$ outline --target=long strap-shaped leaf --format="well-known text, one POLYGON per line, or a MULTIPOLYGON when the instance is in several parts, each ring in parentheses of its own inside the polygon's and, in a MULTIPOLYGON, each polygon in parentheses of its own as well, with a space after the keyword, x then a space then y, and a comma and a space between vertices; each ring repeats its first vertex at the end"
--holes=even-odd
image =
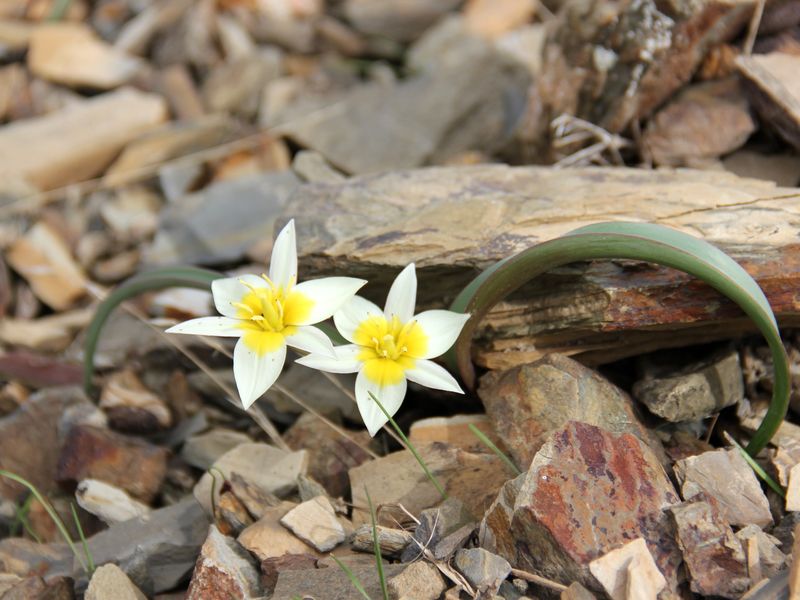
POLYGON ((210 290, 211 284, 214 280, 223 277, 221 273, 193 267, 167 267, 145 272, 132 277, 116 288, 99 304, 92 320, 87 329, 84 348, 84 373, 83 379, 84 387, 87 393, 91 393, 94 373, 94 359, 100 334, 106 322, 112 313, 120 304, 145 292, 164 289, 171 287, 186 287, 210 290))
POLYGON ((451 366, 458 371, 467 387, 474 388, 475 374, 471 359, 472 336, 483 316, 499 301, 535 277, 553 268, 577 261, 597 259, 628 259, 648 261, 680 270, 701 279, 738 304, 755 323, 767 341, 773 357, 774 369, 774 386, 771 404, 765 417, 746 449, 753 457, 769 442, 785 416, 788 405, 790 382, 788 358, 781 340, 775 317, 766 298, 756 282, 732 259, 719 249, 704 241, 672 229, 653 224, 612 222, 582 227, 564 236, 535 246, 497 263, 483 272, 460 293, 451 306, 452 310, 471 313, 471 317, 448 356, 451 366))

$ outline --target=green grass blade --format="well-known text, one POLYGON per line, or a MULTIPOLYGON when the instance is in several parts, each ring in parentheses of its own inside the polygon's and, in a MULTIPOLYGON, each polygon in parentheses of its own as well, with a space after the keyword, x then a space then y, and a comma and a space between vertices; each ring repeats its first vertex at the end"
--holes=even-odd
POLYGON ((106 322, 112 313, 120 304, 145 292, 177 287, 187 287, 199 289, 210 289, 211 283, 224 275, 213 271, 190 267, 169 267, 146 272, 128 279, 110 293, 98 306, 94 316, 87 329, 84 350, 84 374, 83 378, 84 388, 90 394, 94 372, 94 356, 96 352, 100 334, 106 322))
POLYGON ((40 493, 34 485, 22 477, 16 474, 6 470, 0 469, 0 475, 18 483, 27 488, 30 492, 43 507, 54 523, 65 541, 68 545, 85 572, 89 573, 87 565, 78 551, 74 543, 61 518, 52 506, 40 493))
POLYGON ((468 426, 470 430, 478 439, 501 459, 517 477, 522 473, 506 454, 501 451, 484 433, 477 428, 474 424, 470 423, 468 426))
POLYGON ((726 440, 736 447, 745 460, 755 473, 774 491, 781 497, 785 499, 786 497, 786 493, 781 487, 746 451, 735 439, 726 432, 725 435, 726 440))
POLYGON ((782 343, 774 315, 758 284, 731 258, 711 244, 678 231, 655 224, 613 222, 596 224, 578 229, 562 237, 539 244, 495 264, 482 273, 462 290, 451 306, 451 310, 472 313, 454 347, 446 356, 451 368, 458 371, 467 387, 474 388, 475 376, 470 354, 472 338, 478 324, 491 307, 530 280, 551 269, 577 261, 600 259, 627 259, 647 261, 683 271, 704 281, 739 305, 757 326, 767 341, 773 357, 775 377, 772 400, 768 412, 746 449, 751 456, 755 455, 769 442, 785 416, 788 406, 790 383, 788 358, 782 343))
POLYGON ((377 533, 377 525, 376 514, 368 490, 365 485, 364 489, 368 504, 371 518, 373 543, 378 575, 384 600, 389 600, 389 596, 383 566, 382 556, 377 533))
POLYGON ((350 569, 335 556, 332 554, 330 554, 331 558, 336 562, 339 567, 347 576, 350 580, 353 585, 360 594, 367 600, 372 600, 364 588, 361 582, 350 569))
POLYGON ((88 574, 90 579, 95 570, 95 565, 92 554, 89 549, 87 540, 78 517, 74 502, 70 502, 71 513, 81 542, 87 562, 88 568, 88 574))

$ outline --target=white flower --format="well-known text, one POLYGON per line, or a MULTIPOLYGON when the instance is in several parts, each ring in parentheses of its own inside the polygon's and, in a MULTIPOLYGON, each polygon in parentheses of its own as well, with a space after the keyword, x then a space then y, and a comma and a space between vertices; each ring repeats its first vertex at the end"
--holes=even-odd
POLYGON ((334 356, 333 347, 328 337, 313 325, 330 317, 365 284, 366 280, 344 277, 321 278, 297 284, 297 259, 294 221, 292 220, 280 232, 274 243, 268 276, 245 275, 237 278, 226 278, 212 281, 212 294, 217 311, 224 316, 193 319, 170 328, 166 332, 215 336, 239 337, 234 350, 233 363, 234 377, 245 410, 275 382, 284 365, 287 345, 303 351, 334 356))
POLYGON ((442 367, 429 360, 442 354, 450 348, 457 338, 470 315, 443 310, 429 310, 414 316, 417 283, 413 262, 398 275, 389 292, 384 310, 362 297, 354 296, 334 316, 335 325, 343 337, 353 344, 335 347, 335 358, 314 352, 295 361, 311 368, 338 373, 358 373, 355 386, 355 394, 360 414, 372 437, 388 420, 378 406, 368 395, 371 391, 391 416, 397 412, 405 396, 408 380, 435 389, 463 393, 455 379, 442 367))

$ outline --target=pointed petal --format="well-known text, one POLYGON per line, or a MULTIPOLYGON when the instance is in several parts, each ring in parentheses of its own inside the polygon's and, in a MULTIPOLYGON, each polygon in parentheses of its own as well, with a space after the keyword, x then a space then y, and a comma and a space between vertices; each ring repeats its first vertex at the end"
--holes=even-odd
POLYGON ((233 306, 232 303, 239 303, 250 291, 244 283, 257 288, 263 288, 269 286, 262 278, 248 273, 239 277, 217 279, 211 284, 213 298, 216 309, 219 313, 227 317, 236 318, 238 315, 238 309, 233 306))
POLYGON ((439 365, 429 360, 417 360, 414 368, 405 370, 405 375, 409 380, 426 387, 445 391, 449 391, 463 394, 464 393, 457 382, 449 372, 439 365))
POLYGON ((436 357, 444 353, 454 344, 470 315, 444 310, 430 310, 417 315, 413 318, 422 329, 427 339, 427 346, 423 355, 412 357, 426 359, 436 357))
POLYGON ((302 282, 297 285, 287 299, 285 319, 287 325, 308 325, 321 322, 329 318, 337 311, 365 284, 367 280, 345 277, 330 277, 302 282), (297 306, 307 306, 305 299, 312 301, 307 310, 302 310, 295 313, 291 310, 295 294, 299 294, 303 297, 297 306))
POLYGON ((369 395, 370 390, 376 396, 386 411, 392 416, 398 411, 406 394, 407 382, 405 378, 396 384, 382 386, 371 381, 361 370, 356 379, 355 392, 358 408, 370 435, 374 436, 378 431, 388 420, 384 414, 369 395))
POLYGON ((362 363, 357 357, 361 350, 359 346, 352 344, 350 345, 334 346, 335 358, 332 358, 326 355, 313 353, 300 358, 294 362, 310 368, 333 373, 356 373, 361 367, 362 363))
POLYGON ((295 226, 293 218, 287 224, 278 235, 274 242, 272 252, 269 269, 269 277, 276 286, 286 288, 290 282, 297 283, 297 262, 295 226))
POLYGON ((237 343, 234 350, 234 362, 233 367, 236 384, 244 409, 248 408, 273 384, 279 375, 285 362, 286 350, 286 343, 281 343, 278 348, 270 352, 261 353, 245 342, 245 338, 241 338, 237 343))
POLYGON ((355 342, 355 333, 361 323, 371 316, 383 316, 383 311, 375 304, 359 296, 354 296, 343 305, 341 309, 334 314, 334 322, 337 329, 344 338, 351 342, 355 342))
POLYGON ((243 321, 226 317, 202 317, 180 323, 167 329, 165 333, 171 333, 229 337, 240 337, 244 334, 243 321))
POLYGON ((313 326, 302 326, 294 328, 296 332, 286 336, 286 343, 292 347, 306 352, 326 355, 332 358, 335 357, 333 344, 325 333, 313 326))
POLYGON ((414 263, 411 263, 399 274, 393 283, 388 294, 384 312, 386 319, 391 320, 392 316, 396 316, 404 324, 413 318, 416 300, 417 283, 414 263))

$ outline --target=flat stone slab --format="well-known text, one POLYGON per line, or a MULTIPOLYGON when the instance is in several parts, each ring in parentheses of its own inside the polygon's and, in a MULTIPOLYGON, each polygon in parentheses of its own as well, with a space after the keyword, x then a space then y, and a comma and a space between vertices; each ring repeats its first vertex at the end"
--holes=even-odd
POLYGON ((321 552, 330 551, 345 540, 346 536, 344 528, 337 518, 333 507, 328 499, 324 496, 318 496, 310 500, 303 502, 291 510, 280 519, 280 523, 292 531, 295 535, 321 552))

